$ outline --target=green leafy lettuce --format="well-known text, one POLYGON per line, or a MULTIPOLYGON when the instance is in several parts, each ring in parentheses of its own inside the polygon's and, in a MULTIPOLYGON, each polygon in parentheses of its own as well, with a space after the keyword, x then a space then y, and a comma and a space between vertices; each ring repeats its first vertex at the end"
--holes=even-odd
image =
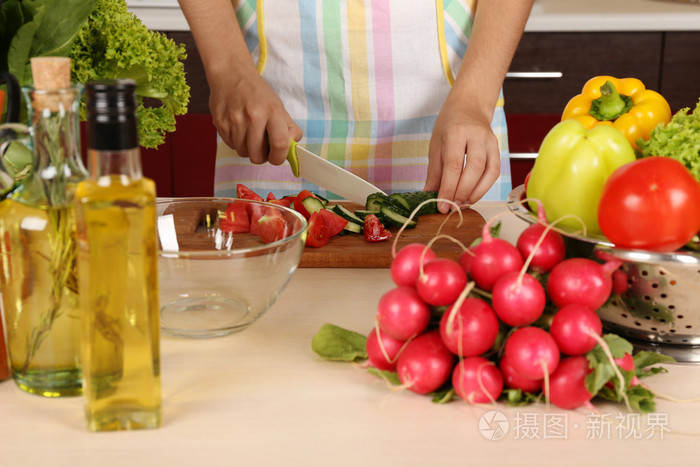
POLYGON ((689 114, 690 108, 682 109, 676 113, 668 123, 657 126, 651 133, 649 140, 638 140, 638 153, 639 157, 660 156, 665 156, 673 158, 679 161, 700 181, 700 99, 693 112, 689 114))
MULTIPOLYGON (((126 0, 5 0, 0 7, 0 70, 7 70, 16 77, 21 85, 32 84, 30 58, 37 56, 68 56, 72 58, 72 82, 84 84, 89 80, 123 78, 133 79, 137 85, 139 135, 141 145, 148 148, 156 147, 163 143, 166 133, 175 130, 175 116, 186 113, 191 91, 186 83, 183 61, 186 57, 185 48, 161 33, 149 30, 137 17, 128 11, 126 0)), ((83 105, 81 112, 82 119, 86 117, 83 105)))

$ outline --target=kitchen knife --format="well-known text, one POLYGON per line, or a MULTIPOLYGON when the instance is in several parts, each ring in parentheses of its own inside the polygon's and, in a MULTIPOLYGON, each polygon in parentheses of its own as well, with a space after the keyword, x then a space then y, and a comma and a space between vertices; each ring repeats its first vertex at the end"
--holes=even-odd
POLYGON ((298 145, 295 140, 290 140, 290 146, 287 159, 295 176, 303 178, 322 187, 344 199, 365 205, 368 194, 384 192, 365 180, 325 159, 318 156, 298 145))

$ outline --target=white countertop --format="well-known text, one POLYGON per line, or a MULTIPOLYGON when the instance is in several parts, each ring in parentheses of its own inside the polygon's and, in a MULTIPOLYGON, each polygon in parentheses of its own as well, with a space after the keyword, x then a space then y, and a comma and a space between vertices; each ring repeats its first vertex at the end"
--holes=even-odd
MULTIPOLYGON (((644 0, 536 0, 525 30, 531 32, 603 31, 700 31, 700 4, 697 0, 693 3, 686 1, 644 0)), ((127 0, 131 10, 151 29, 165 31, 188 31, 189 27, 175 0, 127 0)))
MULTIPOLYGON (((82 398, 46 399, 21 392, 11 380, 0 383, 0 463, 3 467, 52 466, 253 466, 372 466, 533 465, 539 466, 618 465, 697 465, 697 447, 700 440, 700 402, 682 403, 659 399, 653 418, 642 415, 638 421, 621 406, 596 401, 597 414, 585 410, 565 411, 540 405, 508 408, 505 404, 473 406, 459 401, 437 406, 427 397, 404 391, 394 391, 355 364, 324 361, 311 351, 311 338, 325 322, 365 333, 371 329, 379 298, 393 286, 387 269, 299 269, 271 310, 249 329, 237 335, 203 340, 162 338, 163 426, 154 430, 122 432, 90 433, 85 427, 82 398), (480 423, 493 410, 502 415, 507 431, 502 439, 493 441, 480 423)), ((684 400, 699 397, 700 365, 666 365, 669 372, 644 380, 655 390, 684 400)), ((509 215, 504 220, 503 238, 513 241, 525 223, 509 215)), ((487 219, 496 210, 479 209, 487 219)))

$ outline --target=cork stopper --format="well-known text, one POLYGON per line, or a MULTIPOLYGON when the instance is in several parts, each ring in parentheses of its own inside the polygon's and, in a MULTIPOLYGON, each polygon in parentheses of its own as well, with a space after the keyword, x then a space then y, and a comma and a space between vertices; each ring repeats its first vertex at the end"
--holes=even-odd
POLYGON ((47 109, 53 112, 58 111, 61 106, 69 105, 72 97, 59 92, 71 87, 71 59, 67 57, 34 57, 30 58, 32 73, 34 91, 35 89, 33 104, 36 110, 39 111, 47 109))
POLYGON ((30 59, 34 88, 38 90, 51 90, 64 89, 70 87, 71 83, 70 79, 71 65, 71 59, 67 57, 34 57, 30 59))

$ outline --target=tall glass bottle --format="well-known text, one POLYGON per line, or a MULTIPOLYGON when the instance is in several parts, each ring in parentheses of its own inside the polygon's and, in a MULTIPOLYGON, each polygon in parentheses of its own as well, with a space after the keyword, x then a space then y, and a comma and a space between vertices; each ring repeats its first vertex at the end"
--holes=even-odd
POLYGON ((154 428, 161 424, 161 398, 155 183, 142 175, 135 111, 134 83, 129 80, 89 82, 86 86, 88 118, 86 122, 89 178, 78 185, 75 196, 78 249, 78 269, 82 323, 82 349, 83 390, 86 400, 85 410, 88 428, 93 431, 154 428))
POLYGON ((12 376, 19 387, 30 393, 51 397, 80 395, 82 390, 80 368, 78 298, 75 259, 75 231, 72 199, 76 184, 87 175, 80 157, 80 147, 78 110, 82 89, 79 84, 55 89, 45 89, 30 86, 22 88, 28 109, 29 126, 15 124, 10 133, 21 134, 10 139, 25 139, 26 147, 15 140, 14 153, 3 155, 5 170, 10 164, 12 155, 29 153, 25 169, 11 175, 17 182, 16 187, 0 204, 0 280, 7 333, 7 344, 12 376))

